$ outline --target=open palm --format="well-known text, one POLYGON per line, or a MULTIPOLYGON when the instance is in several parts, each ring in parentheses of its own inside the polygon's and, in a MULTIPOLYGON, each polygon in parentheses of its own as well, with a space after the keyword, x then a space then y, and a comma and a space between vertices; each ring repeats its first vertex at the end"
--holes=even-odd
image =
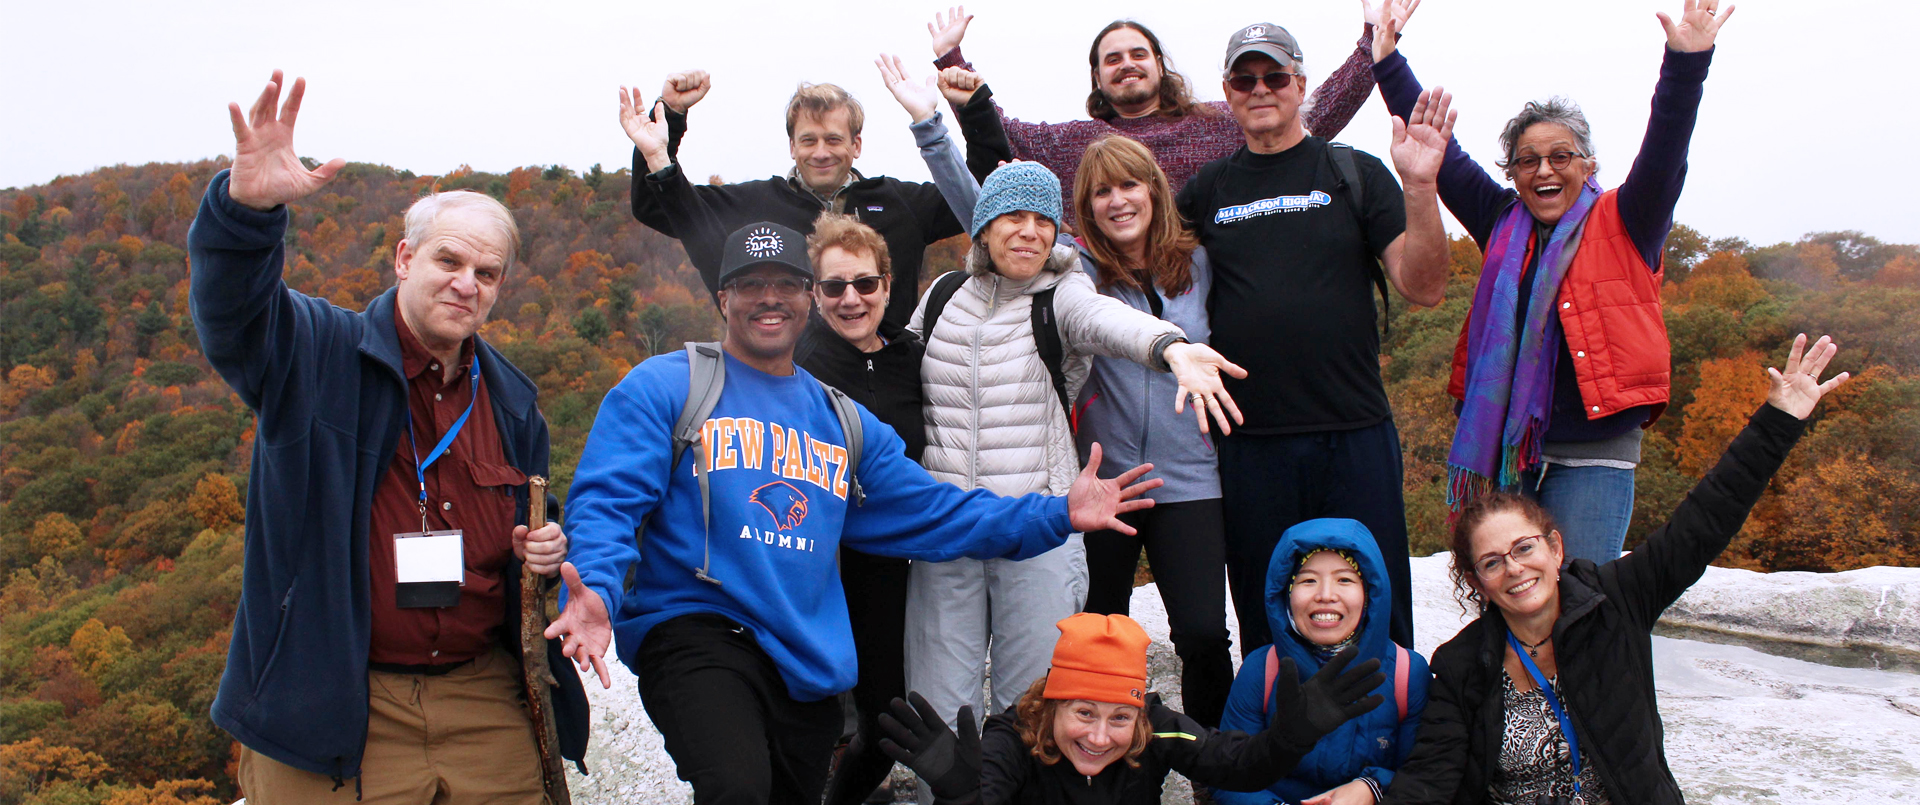
POLYGON ((1422 92, 1413 109, 1405 120, 1393 118, 1393 135, 1390 151, 1396 170, 1406 184, 1430 184, 1435 182, 1453 132, 1458 111, 1450 110, 1451 97, 1440 86, 1422 92))
POLYGON ((1806 334, 1797 335, 1790 350, 1784 371, 1770 367, 1766 369, 1771 383, 1767 399, 1769 404, 1800 419, 1806 419, 1823 396, 1851 378, 1849 373, 1843 372, 1823 382, 1818 379, 1837 351, 1837 345, 1827 336, 1823 336, 1808 349, 1806 334))
POLYGON ((1729 5, 1722 11, 1717 10, 1718 0, 1684 0, 1681 18, 1677 23, 1662 12, 1655 12, 1665 31, 1669 49, 1679 52, 1698 52, 1712 48, 1719 30, 1733 15, 1736 7, 1729 5))
POLYGON ((275 69, 270 81, 244 118, 238 103, 229 103, 229 111, 236 142, 236 153, 227 191, 233 200, 250 208, 266 210, 305 196, 327 183, 344 165, 344 160, 336 158, 315 169, 308 169, 295 153, 292 138, 305 87, 303 78, 296 78, 283 107, 279 102, 284 73, 275 69))
MULTIPOLYGON (((664 115, 656 115, 644 104, 642 93, 636 88, 630 89, 623 86, 620 90, 620 121, 623 129, 641 153, 651 161, 654 154, 665 155, 668 139, 668 131, 664 115)), ((657 98, 656 103, 665 103, 657 98)))

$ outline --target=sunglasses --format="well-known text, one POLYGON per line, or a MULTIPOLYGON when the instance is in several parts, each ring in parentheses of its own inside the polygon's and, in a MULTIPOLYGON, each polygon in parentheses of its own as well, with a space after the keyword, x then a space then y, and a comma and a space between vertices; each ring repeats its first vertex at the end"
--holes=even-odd
POLYGON ((1298 73, 1283 71, 1277 71, 1258 76, 1242 74, 1234 75, 1227 79, 1228 86, 1236 92, 1244 94, 1253 92, 1256 83, 1263 83, 1269 90, 1277 91, 1288 85, 1298 73))
POLYGON ((816 283, 817 289, 825 296, 829 298, 840 298, 850 285, 859 295, 870 295, 879 290, 884 278, 878 275, 870 275, 850 280, 823 280, 816 283))

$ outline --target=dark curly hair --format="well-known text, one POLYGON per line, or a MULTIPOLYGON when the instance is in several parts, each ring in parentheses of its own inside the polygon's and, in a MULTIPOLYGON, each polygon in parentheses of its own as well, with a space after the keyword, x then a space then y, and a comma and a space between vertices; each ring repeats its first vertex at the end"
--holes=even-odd
POLYGON ((1191 114, 1202 114, 1213 111, 1210 107, 1195 102, 1185 78, 1175 70, 1165 55, 1160 42, 1155 34, 1138 22, 1122 19, 1110 23, 1097 34, 1089 50, 1090 79, 1092 87, 1086 103, 1087 112, 1094 118, 1105 121, 1112 120, 1119 115, 1099 86, 1098 74, 1101 42, 1108 34, 1121 29, 1131 29, 1141 34, 1148 42, 1162 75, 1159 85, 1159 106, 1155 114, 1171 117, 1181 117, 1191 114))
POLYGON ((1518 514, 1548 536, 1548 540, 1557 550, 1561 547, 1554 518, 1540 503, 1523 495, 1509 492, 1489 492, 1475 497, 1463 508, 1453 525, 1450 540, 1452 559, 1450 570, 1456 600, 1466 613, 1484 613, 1489 605, 1479 589, 1473 565, 1474 561, 1472 537, 1480 525, 1495 515, 1511 512, 1518 514))

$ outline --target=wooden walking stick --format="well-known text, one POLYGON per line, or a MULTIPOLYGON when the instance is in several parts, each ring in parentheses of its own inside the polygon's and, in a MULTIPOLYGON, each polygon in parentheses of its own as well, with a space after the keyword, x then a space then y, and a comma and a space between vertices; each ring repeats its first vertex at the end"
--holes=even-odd
MULTIPOLYGON (((557 684, 548 660, 548 643, 543 633, 548 625, 547 599, 542 590, 542 577, 523 563, 521 572, 520 603, 521 618, 520 645, 527 705, 535 736, 545 791, 550 805, 571 805, 563 759, 560 753, 550 687, 557 684)), ((546 526, 547 478, 532 475, 529 479, 528 527, 530 532, 546 526)))

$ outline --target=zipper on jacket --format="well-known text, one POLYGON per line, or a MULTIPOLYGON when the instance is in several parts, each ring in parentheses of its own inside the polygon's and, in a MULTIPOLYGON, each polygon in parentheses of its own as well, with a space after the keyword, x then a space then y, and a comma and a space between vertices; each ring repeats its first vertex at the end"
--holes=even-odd
POLYGON ((866 381, 869 398, 878 402, 877 395, 874 384, 875 370, 874 364, 871 358, 865 359, 866 369, 866 381))

